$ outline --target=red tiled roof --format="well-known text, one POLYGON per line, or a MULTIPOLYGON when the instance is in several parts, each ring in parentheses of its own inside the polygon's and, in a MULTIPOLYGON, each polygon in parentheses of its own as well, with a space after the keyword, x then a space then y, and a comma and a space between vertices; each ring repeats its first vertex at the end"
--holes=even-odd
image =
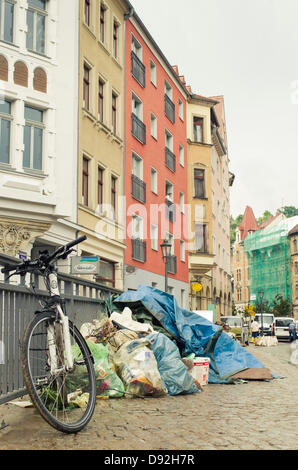
POLYGON ((243 218, 241 223, 238 228, 239 228, 241 236, 241 240, 243 241, 245 239, 249 232, 253 231, 254 232, 256 231, 260 228, 258 224, 253 211, 251 207, 247 206, 245 210, 243 218))

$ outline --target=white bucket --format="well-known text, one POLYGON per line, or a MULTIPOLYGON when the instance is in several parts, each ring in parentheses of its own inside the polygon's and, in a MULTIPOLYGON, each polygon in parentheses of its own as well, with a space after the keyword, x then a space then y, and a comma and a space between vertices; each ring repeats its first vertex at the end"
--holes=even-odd
POLYGON ((206 357, 195 357, 193 361, 194 361, 194 366, 191 372, 191 375, 198 381, 201 386, 207 385, 208 382, 209 370, 210 359, 206 357))

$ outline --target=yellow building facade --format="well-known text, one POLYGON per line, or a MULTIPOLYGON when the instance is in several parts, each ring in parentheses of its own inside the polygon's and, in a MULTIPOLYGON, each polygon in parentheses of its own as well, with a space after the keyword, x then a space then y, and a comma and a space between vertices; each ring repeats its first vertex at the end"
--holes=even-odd
POLYGON ((81 228, 79 235, 87 234, 88 239, 79 246, 83 255, 100 256, 100 274, 96 281, 118 289, 123 289, 123 264, 125 245, 125 230, 124 207, 122 203, 124 191, 124 124, 123 120, 124 92, 124 15, 126 11, 125 2, 114 0, 81 0, 80 9, 80 68, 79 91, 79 139, 78 166, 78 223, 81 228))
POLYGON ((187 148, 188 168, 188 199, 190 218, 189 228, 190 230, 189 265, 190 299, 189 304, 190 310, 208 310, 208 305, 212 304, 212 271, 214 263, 214 255, 212 251, 212 235, 213 231, 212 208, 212 148, 211 125, 211 115, 210 110, 217 102, 204 98, 197 95, 191 94, 188 99, 187 108, 187 140, 188 144, 187 148), (197 284, 201 284, 201 290, 197 291, 197 284))

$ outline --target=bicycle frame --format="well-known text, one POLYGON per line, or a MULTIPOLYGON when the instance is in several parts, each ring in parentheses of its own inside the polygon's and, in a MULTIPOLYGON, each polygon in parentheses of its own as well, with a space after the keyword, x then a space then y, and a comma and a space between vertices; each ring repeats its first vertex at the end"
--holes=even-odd
MULTIPOLYGON (((67 316, 63 311, 61 307, 61 300, 60 293, 58 285, 58 278, 56 270, 53 267, 51 271, 47 276, 49 281, 49 292, 51 297, 57 300, 54 305, 54 307, 58 315, 57 316, 61 321, 64 341, 65 351, 68 366, 68 370, 72 370, 74 365, 71 350, 71 344, 69 326, 69 320, 67 316)), ((48 338, 51 372, 52 375, 58 375, 61 371, 58 367, 57 355, 55 346, 54 327, 52 324, 48 329, 48 338)))

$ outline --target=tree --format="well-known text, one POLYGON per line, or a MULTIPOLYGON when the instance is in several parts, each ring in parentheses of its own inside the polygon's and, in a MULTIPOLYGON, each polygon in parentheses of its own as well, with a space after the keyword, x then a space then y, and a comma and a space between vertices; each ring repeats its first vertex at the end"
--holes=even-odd
POLYGON ((263 216, 259 217, 257 220, 258 224, 260 225, 264 222, 268 220, 269 218, 273 216, 270 211, 266 210, 265 212, 264 210, 263 216))
POLYGON ((263 300, 262 302, 258 300, 256 302, 256 313, 271 313, 272 311, 272 307, 271 309, 270 304, 268 300, 263 300))
POLYGON ((297 208, 294 206, 284 206, 284 207, 279 209, 279 212, 283 213, 287 218, 293 217, 298 215, 298 208, 297 208))
POLYGON ((293 310, 293 306, 291 302, 287 299, 285 299, 281 294, 277 294, 279 295, 276 295, 274 300, 273 303, 273 312, 275 316, 289 316, 292 314, 293 310))
POLYGON ((243 217, 243 215, 241 214, 234 219, 231 215, 230 220, 230 230, 231 246, 233 245, 236 239, 236 231, 237 227, 241 224, 243 217))

